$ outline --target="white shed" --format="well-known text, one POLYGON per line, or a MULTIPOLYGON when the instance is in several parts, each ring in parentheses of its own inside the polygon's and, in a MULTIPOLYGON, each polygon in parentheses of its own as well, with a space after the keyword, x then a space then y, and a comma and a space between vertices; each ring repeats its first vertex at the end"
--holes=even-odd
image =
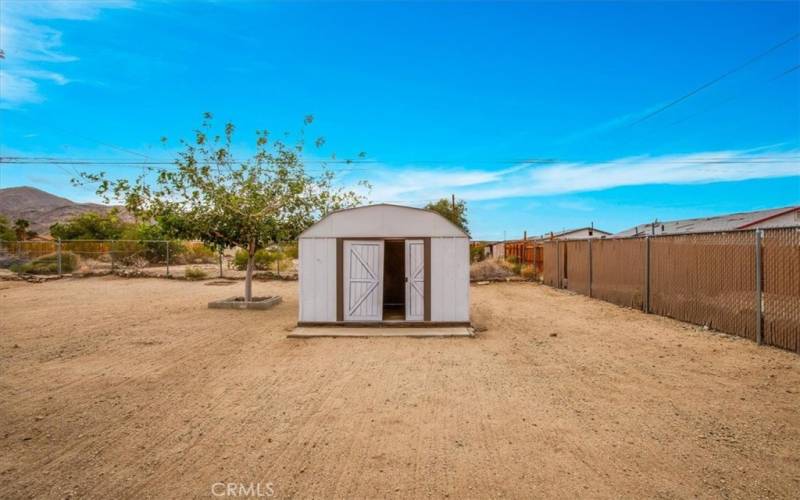
POLYGON ((469 321, 469 237, 465 232, 436 212, 397 205, 379 204, 332 212, 299 236, 299 325, 371 323, 405 323, 467 325, 469 321))

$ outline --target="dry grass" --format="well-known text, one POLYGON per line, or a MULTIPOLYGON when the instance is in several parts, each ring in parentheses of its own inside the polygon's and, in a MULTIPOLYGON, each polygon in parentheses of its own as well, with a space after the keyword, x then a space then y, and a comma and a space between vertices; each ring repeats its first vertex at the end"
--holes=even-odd
POLYGON ((515 276, 512 266, 503 259, 491 258, 472 264, 470 268, 470 280, 501 280, 510 277, 515 276))

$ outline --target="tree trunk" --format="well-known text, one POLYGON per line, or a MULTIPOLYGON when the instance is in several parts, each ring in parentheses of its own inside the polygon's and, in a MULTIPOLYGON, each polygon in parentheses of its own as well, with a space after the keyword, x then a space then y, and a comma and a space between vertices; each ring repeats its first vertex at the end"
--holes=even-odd
POLYGON ((254 268, 255 252, 255 242, 251 241, 248 246, 248 258, 246 271, 245 288, 245 302, 251 302, 252 298, 252 277, 254 268))

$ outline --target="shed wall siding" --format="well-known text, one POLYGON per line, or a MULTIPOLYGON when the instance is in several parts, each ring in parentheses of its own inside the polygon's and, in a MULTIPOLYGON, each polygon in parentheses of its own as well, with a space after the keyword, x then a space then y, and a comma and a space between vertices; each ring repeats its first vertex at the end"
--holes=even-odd
POLYGON ((431 237, 431 321, 469 321, 469 243, 468 238, 443 238, 431 237))
POLYGON ((336 238, 315 238, 309 239, 301 238, 299 242, 299 309, 300 321, 336 321, 336 238))

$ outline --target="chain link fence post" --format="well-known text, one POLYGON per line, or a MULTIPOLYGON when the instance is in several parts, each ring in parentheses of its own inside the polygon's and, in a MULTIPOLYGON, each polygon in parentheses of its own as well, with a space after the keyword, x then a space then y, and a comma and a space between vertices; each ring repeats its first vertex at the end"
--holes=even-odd
POLYGON ((224 277, 223 270, 223 251, 220 251, 219 254, 219 278, 223 278, 224 277))
POLYGON ((62 242, 60 237, 57 241, 57 266, 58 276, 61 277, 62 275, 62 242))
POLYGON ((756 341, 758 345, 763 345, 763 310, 762 275, 762 242, 763 232, 759 229, 755 229, 755 292, 756 332, 756 341))
POLYGON ((562 288, 561 270, 560 249, 560 243, 557 239, 555 242, 556 250, 556 288, 558 289, 562 288))
POLYGON ((649 314, 651 310, 650 307, 650 297, 651 293, 650 284, 650 270, 651 264, 650 260, 651 254, 650 250, 651 244, 649 236, 645 236, 645 275, 644 277, 645 281, 644 312, 649 314))
POLYGON ((277 254, 276 265, 276 269, 278 278, 281 278, 280 264, 281 258, 283 254, 283 248, 280 242, 279 241, 276 256, 277 254))
POLYGON ((586 241, 588 241, 588 297, 592 299, 592 239, 590 238, 586 241))
POLYGON ((170 277, 170 242, 168 239, 166 242, 166 277, 170 277))

